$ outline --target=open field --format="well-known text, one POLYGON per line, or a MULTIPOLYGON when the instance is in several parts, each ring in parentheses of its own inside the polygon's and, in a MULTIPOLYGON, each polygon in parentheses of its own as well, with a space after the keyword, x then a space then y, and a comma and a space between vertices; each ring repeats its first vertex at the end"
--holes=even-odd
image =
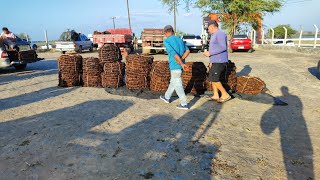
MULTIPOLYGON (((39 53, 39 57, 47 58, 46 60, 29 65, 26 71, 17 72, 12 69, 0 70, 0 179, 169 179, 179 180, 188 179, 241 179, 245 180, 258 179, 320 179, 320 82, 314 69, 320 57, 301 54, 293 54, 277 51, 258 50, 253 53, 244 53, 238 52, 230 54, 230 59, 236 63, 239 75, 251 74, 259 77, 266 82, 273 95, 288 103, 288 106, 274 106, 272 97, 264 95, 234 99, 222 105, 205 99, 188 95, 191 107, 189 111, 176 110, 177 100, 170 104, 164 104, 160 99, 142 99, 135 97, 108 94, 104 89, 90 88, 57 88, 58 78, 57 60, 59 53, 39 53)), ((191 54, 187 60, 209 62, 200 54, 191 54)), ((98 52, 81 54, 85 57, 98 56, 98 52)), ((167 60, 165 55, 155 55, 155 60, 167 60)))

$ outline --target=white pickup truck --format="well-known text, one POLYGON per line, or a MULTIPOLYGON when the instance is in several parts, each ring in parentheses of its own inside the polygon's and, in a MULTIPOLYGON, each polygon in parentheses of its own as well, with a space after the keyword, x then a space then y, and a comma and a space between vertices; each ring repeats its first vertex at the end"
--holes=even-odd
POLYGON ((75 31, 66 31, 68 32, 64 32, 60 37, 60 41, 55 42, 56 48, 57 51, 61 51, 63 55, 64 54, 67 52, 75 52, 82 53, 84 49, 85 50, 89 50, 91 53, 93 50, 93 42, 89 39, 83 34, 76 33, 75 31))
POLYGON ((203 42, 200 36, 192 35, 185 35, 181 37, 182 39, 188 47, 190 51, 194 50, 200 52, 202 51, 203 47, 203 42))

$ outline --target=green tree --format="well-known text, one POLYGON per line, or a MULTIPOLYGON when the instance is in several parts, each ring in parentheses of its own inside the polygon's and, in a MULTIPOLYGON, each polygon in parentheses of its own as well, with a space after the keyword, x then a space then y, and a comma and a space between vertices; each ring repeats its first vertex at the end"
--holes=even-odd
POLYGON ((159 0, 163 3, 162 4, 168 7, 168 12, 171 13, 173 12, 174 14, 174 31, 176 31, 176 21, 177 7, 183 2, 187 5, 185 6, 187 10, 189 9, 191 0, 159 0))
POLYGON ((176 35, 177 36, 189 35, 188 34, 188 33, 183 32, 179 30, 177 30, 176 35))
MULTIPOLYGON (((286 27, 287 29, 287 35, 289 38, 296 34, 297 32, 296 30, 292 28, 289 24, 285 25, 279 25, 272 29, 274 29, 274 37, 277 38, 281 39, 285 37, 285 31, 283 27, 286 27)), ((272 37, 272 32, 270 28, 268 31, 269 38, 270 37, 272 37)))
POLYGON ((262 20, 263 16, 268 13, 273 13, 279 11, 283 4, 283 0, 252 0, 248 1, 240 0, 196 0, 195 4, 197 8, 201 8, 204 13, 216 13, 220 14, 220 18, 224 27, 226 27, 229 36, 231 36, 238 30, 240 22, 249 22, 255 28, 257 28, 259 20, 262 20))
POLYGON ((20 33, 16 35, 18 37, 22 39, 28 39, 30 42, 31 39, 29 35, 25 33, 20 33))

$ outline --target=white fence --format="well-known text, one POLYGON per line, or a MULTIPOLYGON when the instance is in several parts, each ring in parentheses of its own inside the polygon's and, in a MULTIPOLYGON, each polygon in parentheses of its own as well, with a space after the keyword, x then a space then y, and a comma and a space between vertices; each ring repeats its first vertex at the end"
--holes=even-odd
MULTIPOLYGON (((275 42, 280 41, 282 41, 282 46, 283 45, 288 45, 302 47, 311 47, 315 48, 320 47, 320 44, 317 44, 317 41, 320 41, 320 36, 318 39, 318 34, 319 30, 317 26, 314 24, 315 29, 315 33, 313 38, 302 38, 303 33, 303 29, 301 27, 299 38, 287 38, 287 31, 286 27, 282 27, 284 28, 285 35, 284 39, 275 39, 274 36, 274 29, 272 28, 270 28, 272 33, 271 38, 265 38, 265 32, 263 29, 262 33, 261 44, 262 44, 281 45, 281 44, 275 44, 275 42), (298 42, 298 44, 294 43, 288 43, 288 41, 293 41, 298 42), (309 42, 307 43, 303 43, 307 41, 309 42), (312 44, 309 43, 312 42, 312 44)), ((252 40, 253 44, 256 44, 256 31, 252 29, 250 33, 250 36, 252 40)), ((246 34, 249 36, 249 33, 246 34)))

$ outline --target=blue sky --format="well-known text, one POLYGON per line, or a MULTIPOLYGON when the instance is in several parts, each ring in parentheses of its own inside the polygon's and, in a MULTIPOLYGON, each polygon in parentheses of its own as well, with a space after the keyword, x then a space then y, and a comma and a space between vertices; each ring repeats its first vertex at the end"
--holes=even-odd
MULTIPOLYGON (((126 8, 126 0, 42 0, 29 0, 31 1, 15 3, 14 14, 11 8, 2 8, 2 14, 7 14, 6 18, 0 19, 0 26, 5 26, 15 33, 23 33, 27 32, 33 40, 44 40, 44 35, 43 30, 47 28, 49 40, 56 40, 65 29, 74 29, 85 34, 92 33, 95 29, 100 31, 113 27, 111 16, 116 16, 116 27, 123 28, 128 27, 127 13, 126 8)), ((308 0, 301 2, 303 0, 289 0, 297 3, 287 3, 280 12, 265 17, 263 22, 266 28, 282 24, 290 24, 298 30, 301 24, 306 31, 314 31, 313 24, 317 24, 320 29, 320 15, 319 10, 320 4, 320 0, 308 0)), ((161 28, 168 24, 173 24, 173 15, 168 13, 166 7, 163 6, 159 0, 129 0, 131 14, 132 28, 135 33, 139 35, 143 28, 161 28)), ((179 30, 193 34, 201 34, 202 14, 199 9, 192 9, 187 13, 182 6, 180 6, 177 21, 177 26, 179 30)))

